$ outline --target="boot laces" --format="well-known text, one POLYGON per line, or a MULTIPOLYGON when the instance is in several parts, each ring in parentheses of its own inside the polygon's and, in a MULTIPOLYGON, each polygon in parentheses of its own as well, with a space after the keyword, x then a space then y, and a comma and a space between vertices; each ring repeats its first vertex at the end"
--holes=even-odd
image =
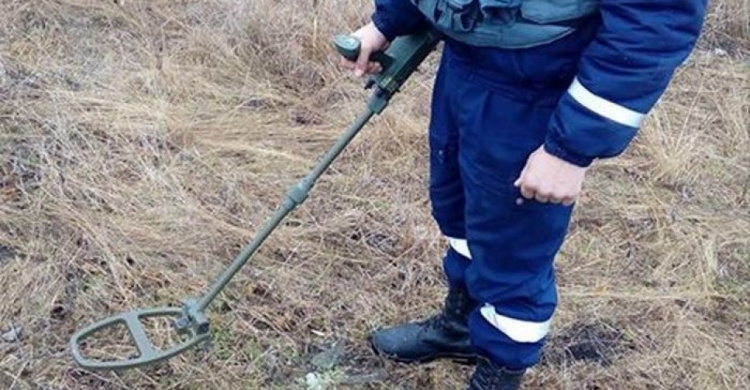
POLYGON ((449 320, 445 314, 441 312, 433 316, 428 318, 421 323, 426 330, 436 330, 441 331, 449 328, 449 320))
POLYGON ((446 298, 445 307, 442 315, 452 317, 458 320, 465 320, 471 309, 471 302, 467 294, 461 291, 451 291, 446 298))
POLYGON ((482 362, 477 365, 476 372, 474 379, 475 379, 480 389, 485 389, 489 390, 495 388, 496 385, 499 385, 499 378, 496 374, 495 370, 490 364, 485 362, 482 362))
POLYGON ((470 309, 468 308, 469 304, 467 297, 461 292, 455 291, 450 291, 445 300, 444 307, 442 311, 431 317, 423 321, 422 324, 428 329, 443 331, 452 329, 455 323, 462 323, 466 321, 466 315, 470 309))
POLYGON ((519 389, 525 370, 518 372, 512 372, 505 369, 494 364, 485 358, 481 358, 477 364, 475 373, 472 377, 472 389, 481 390, 519 389))

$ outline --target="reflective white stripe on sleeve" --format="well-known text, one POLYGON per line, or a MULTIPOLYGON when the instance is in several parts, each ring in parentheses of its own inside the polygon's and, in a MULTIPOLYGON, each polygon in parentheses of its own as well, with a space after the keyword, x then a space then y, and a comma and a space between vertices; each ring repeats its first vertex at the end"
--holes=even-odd
POLYGON ((646 116, 645 114, 635 111, 621 105, 609 101, 594 94, 581 84, 576 77, 567 92, 580 104, 588 109, 601 116, 623 125, 635 128, 639 128, 642 124, 646 116))
POLYGON ((471 254, 468 245, 468 241, 465 239, 461 239, 450 237, 448 237, 449 243, 452 248, 461 255, 471 260, 471 254))
POLYGON ((486 304, 480 310, 481 315, 492 325, 513 340, 520 343, 532 343, 539 342, 548 334, 552 319, 542 322, 535 322, 520 320, 498 314, 492 305, 486 304))

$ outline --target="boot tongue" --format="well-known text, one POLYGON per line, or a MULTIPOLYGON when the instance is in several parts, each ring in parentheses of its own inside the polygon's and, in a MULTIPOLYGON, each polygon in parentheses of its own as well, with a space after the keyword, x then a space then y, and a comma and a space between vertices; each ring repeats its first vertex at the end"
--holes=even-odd
POLYGON ((461 323, 466 323, 470 314, 475 307, 477 307, 477 303, 471 299, 466 291, 455 288, 451 288, 446 298, 444 313, 446 315, 452 320, 461 323))

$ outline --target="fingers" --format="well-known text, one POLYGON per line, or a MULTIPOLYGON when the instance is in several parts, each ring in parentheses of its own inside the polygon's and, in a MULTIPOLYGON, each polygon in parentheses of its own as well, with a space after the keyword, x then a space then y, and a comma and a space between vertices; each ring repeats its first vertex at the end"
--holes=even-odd
POLYGON ((370 62, 369 66, 368 67, 367 73, 378 73, 382 72, 382 66, 380 63, 374 62, 370 62))
POLYGON ((577 167, 573 169, 566 165, 560 165, 560 161, 545 154, 542 147, 530 155, 523 169, 513 185, 520 190, 520 194, 527 200, 534 200, 541 203, 570 206, 574 204, 581 189, 584 171, 577 167))
POLYGON ((549 203, 559 205, 569 206, 575 203, 576 197, 574 196, 567 196, 544 191, 538 187, 530 185, 526 185, 522 183, 521 186, 521 193, 523 197, 529 200, 535 200, 541 203, 549 203))
POLYGON ((527 184, 522 182, 520 186, 520 191, 522 196, 527 199, 530 200, 535 198, 536 194, 536 188, 533 187, 527 184))
POLYGON ((349 70, 353 70, 355 68, 356 64, 355 62, 349 60, 344 57, 340 57, 340 65, 344 68, 349 70))
POLYGON ((550 197, 550 203, 557 204, 565 206, 570 206, 574 204, 576 200, 576 196, 560 195, 556 196, 554 196, 550 197))
POLYGON ((517 187, 520 185, 524 178, 526 170, 526 168, 524 168, 521 172, 516 180, 513 185, 516 187, 517 187))
POLYGON ((576 197, 557 193, 553 191, 545 190, 543 186, 536 183, 529 183, 528 179, 524 179, 522 175, 514 184, 514 186, 518 187, 522 196, 528 200, 535 200, 541 203, 550 203, 560 205, 569 206, 575 203, 576 197))
POLYGON ((371 63, 369 60, 371 54, 370 50, 363 47, 360 51, 359 56, 356 62, 355 67, 355 75, 360 77, 366 74, 370 68, 371 63))
MULTIPOLYGON (((378 73, 382 72, 382 64, 375 62, 369 62, 365 73, 369 74, 378 73)), ((350 70, 355 70, 357 66, 356 62, 348 60, 345 58, 341 57, 340 63, 343 68, 350 70)))
POLYGON ((358 74, 356 71, 357 67, 357 63, 353 61, 350 61, 345 58, 341 57, 341 65, 344 69, 355 70, 355 74, 360 77, 366 74, 375 74, 379 73, 383 71, 383 66, 378 62, 371 62, 367 64, 367 68, 363 74, 358 74))
POLYGON ((550 196, 547 194, 545 194, 540 191, 535 191, 534 198, 535 199, 539 202, 542 203, 547 203, 549 200, 550 202, 550 196))
POLYGON ((389 43, 383 34, 379 31, 372 21, 351 34, 360 41, 360 46, 357 60, 349 60, 345 58, 341 58, 341 64, 343 68, 353 70, 356 76, 361 77, 367 74, 379 73, 383 71, 381 64, 371 61, 371 57, 374 52, 388 49, 389 43))
MULTIPOLYGON (((515 182, 514 181, 514 186, 517 187, 521 186, 524 182, 526 178, 526 175, 528 163, 523 169, 519 175, 519 176, 515 182)), ((520 189, 523 191, 523 188, 520 189)))

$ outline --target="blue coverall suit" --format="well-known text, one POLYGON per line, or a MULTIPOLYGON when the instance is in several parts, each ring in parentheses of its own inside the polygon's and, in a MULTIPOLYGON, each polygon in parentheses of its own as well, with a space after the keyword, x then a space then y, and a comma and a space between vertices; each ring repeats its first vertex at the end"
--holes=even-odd
MULTIPOLYGON (((623 152, 669 83, 675 69, 686 59, 700 33, 706 0, 602 0, 599 13, 576 32, 549 44, 518 50, 472 47, 447 38, 434 87, 429 133, 430 155, 430 197, 435 220, 451 244, 444 258, 444 271, 451 286, 466 288, 478 305, 469 318, 470 339, 477 352, 510 369, 526 368, 537 364, 557 303, 553 261, 565 238, 573 207, 523 199, 514 184, 531 153, 542 145, 548 153, 584 168, 597 158, 612 157, 623 152)), ((374 24, 389 40, 425 27, 426 19, 409 0, 375 0, 374 24)))

